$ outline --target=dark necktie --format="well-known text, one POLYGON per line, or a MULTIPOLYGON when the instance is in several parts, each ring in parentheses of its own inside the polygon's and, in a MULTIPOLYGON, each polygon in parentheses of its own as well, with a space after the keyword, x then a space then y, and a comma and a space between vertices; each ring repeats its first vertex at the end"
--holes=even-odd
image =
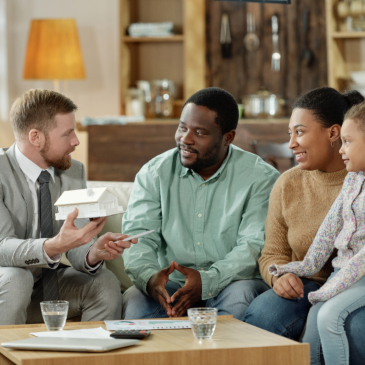
MULTIPOLYGON (((40 222, 41 238, 49 238, 53 237, 53 228, 52 205, 51 196, 49 186, 49 181, 51 177, 48 171, 42 171, 38 179, 39 185, 40 183, 38 196, 39 198, 39 212, 40 222)), ((58 300, 58 288, 57 271, 52 269, 43 269, 42 271, 43 301, 58 300)))

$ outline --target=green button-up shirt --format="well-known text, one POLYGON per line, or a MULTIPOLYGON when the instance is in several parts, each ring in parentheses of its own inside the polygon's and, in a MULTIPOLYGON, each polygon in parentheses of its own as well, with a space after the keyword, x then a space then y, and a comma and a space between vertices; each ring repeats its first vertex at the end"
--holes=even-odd
MULTIPOLYGON (((140 238, 138 243, 123 253, 126 272, 138 289, 143 290, 147 295, 146 286, 151 276, 174 261, 193 269, 199 270, 202 282, 202 301, 216 296, 233 281, 247 279, 260 278, 258 260, 264 244, 264 230, 270 192, 280 173, 259 157, 230 144, 227 157, 216 173, 206 181, 195 172, 182 166, 177 148, 170 150, 156 157, 142 167, 135 180, 127 211, 123 219, 122 233, 132 235, 148 230, 156 230, 151 234, 140 238)), ((178 270, 169 275, 171 280, 183 286, 186 278, 178 270)))

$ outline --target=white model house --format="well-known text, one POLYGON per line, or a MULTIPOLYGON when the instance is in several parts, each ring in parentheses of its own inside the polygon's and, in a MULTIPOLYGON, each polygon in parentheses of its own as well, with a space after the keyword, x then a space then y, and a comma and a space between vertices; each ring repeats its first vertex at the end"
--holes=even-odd
POLYGON ((91 218, 102 217, 122 213, 124 213, 122 206, 118 206, 118 201, 117 196, 112 193, 107 187, 101 187, 103 188, 84 189, 65 191, 56 202, 55 205, 58 209, 58 213, 56 213, 56 220, 66 220, 67 215, 75 208, 79 209, 77 218, 91 218))

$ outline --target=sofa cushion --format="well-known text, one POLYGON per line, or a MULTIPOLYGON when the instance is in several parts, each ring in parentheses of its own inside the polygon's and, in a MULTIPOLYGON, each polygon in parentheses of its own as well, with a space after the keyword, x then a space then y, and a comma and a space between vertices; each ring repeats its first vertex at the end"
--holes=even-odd
MULTIPOLYGON (((118 205, 123 207, 125 211, 127 207, 130 195, 132 190, 133 184, 132 182, 114 182, 92 181, 87 181, 87 187, 89 188, 106 187, 113 193, 118 197, 118 205)), ((118 279, 121 283, 121 289, 123 292, 128 288, 133 285, 131 281, 125 272, 123 259, 124 258, 120 257, 111 261, 105 262, 104 266, 115 274, 118 279)), ((121 231, 122 219, 123 215, 121 214, 108 217, 107 221, 100 234, 101 235, 107 232, 120 233, 121 231)), ((61 261, 66 264, 70 265, 64 254, 61 261)))

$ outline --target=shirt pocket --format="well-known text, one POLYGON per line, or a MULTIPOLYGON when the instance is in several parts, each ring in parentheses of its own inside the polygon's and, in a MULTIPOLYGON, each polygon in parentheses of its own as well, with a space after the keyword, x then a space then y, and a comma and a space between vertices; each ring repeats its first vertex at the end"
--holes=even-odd
POLYGON ((240 223, 240 219, 236 217, 232 216, 226 216, 221 218, 221 219, 217 225, 216 238, 213 237, 214 243, 214 247, 216 255, 218 260, 224 259, 225 256, 236 246, 238 231, 240 223))

